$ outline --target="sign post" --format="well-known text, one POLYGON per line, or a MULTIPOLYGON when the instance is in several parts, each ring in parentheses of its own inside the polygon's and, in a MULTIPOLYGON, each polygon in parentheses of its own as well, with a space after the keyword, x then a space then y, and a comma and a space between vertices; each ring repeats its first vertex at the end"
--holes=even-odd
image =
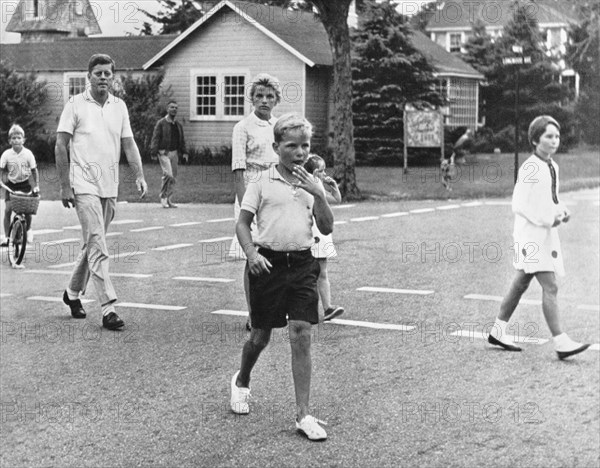
POLYGON ((407 174, 407 165, 408 147, 419 147, 423 148, 432 147, 440 147, 442 159, 444 156, 444 137, 443 114, 438 110, 417 110, 411 104, 406 104, 404 111, 404 173, 407 174))
MULTIPOLYGON (((515 65, 515 87, 514 110, 515 122, 514 143, 515 147, 514 162, 514 183, 516 184, 518 176, 519 158, 519 154, 518 150, 519 144, 519 105, 520 83, 520 65, 528 64, 532 63, 530 56, 525 56, 522 55, 518 56, 504 57, 501 62, 505 65, 515 65)), ((517 54, 522 54, 523 50, 521 46, 515 46, 512 47, 513 52, 517 54)))

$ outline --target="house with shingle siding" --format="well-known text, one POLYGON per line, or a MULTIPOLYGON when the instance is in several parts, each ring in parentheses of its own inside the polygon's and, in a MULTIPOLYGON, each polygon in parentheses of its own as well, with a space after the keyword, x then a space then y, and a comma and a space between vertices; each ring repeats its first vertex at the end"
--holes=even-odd
MULTIPOLYGON (((248 94, 252 77, 263 71, 279 78, 282 90, 282 101, 275 109, 275 116, 294 111, 304 114, 314 125, 313 145, 328 143, 333 106, 331 89, 333 77, 331 50, 325 29, 317 17, 310 12, 289 10, 246 2, 223 0, 181 34, 175 36, 73 37, 43 42, 26 42, 2 46, 2 60, 7 60, 19 71, 36 71, 47 84, 49 116, 46 131, 53 133, 66 99, 84 89, 88 58, 95 53, 107 53, 115 59, 118 74, 129 73, 137 76, 162 70, 165 74, 164 87, 170 89, 170 95, 179 103, 179 115, 189 144, 197 147, 229 145, 234 124, 252 110, 248 94)), ((478 82, 483 78, 478 72, 431 41, 421 33, 415 32, 413 39, 415 44, 428 58, 437 69, 437 75, 446 92, 462 91, 451 95, 448 124, 475 127, 477 123, 478 82)))

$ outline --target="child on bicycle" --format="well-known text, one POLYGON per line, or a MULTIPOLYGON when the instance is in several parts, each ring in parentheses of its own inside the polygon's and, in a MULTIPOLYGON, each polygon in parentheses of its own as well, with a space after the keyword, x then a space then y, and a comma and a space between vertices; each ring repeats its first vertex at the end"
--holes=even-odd
MULTIPOLYGON (((11 148, 4 151, 0 158, 0 167, 2 180, 11 190, 27 193, 32 192, 36 194, 39 193, 39 176, 34 155, 30 150, 24 147, 25 135, 23 128, 18 125, 13 125, 8 132, 11 148), (30 182, 30 177, 33 177, 33 188, 30 182)), ((3 224, 4 228, 5 238, 1 245, 3 247, 8 246, 8 233, 11 220, 12 211, 10 200, 10 195, 7 190, 5 196, 6 204, 3 224)), ((28 236, 27 234, 28 241, 32 241, 33 237, 31 231, 31 215, 26 215, 27 226, 28 236)))

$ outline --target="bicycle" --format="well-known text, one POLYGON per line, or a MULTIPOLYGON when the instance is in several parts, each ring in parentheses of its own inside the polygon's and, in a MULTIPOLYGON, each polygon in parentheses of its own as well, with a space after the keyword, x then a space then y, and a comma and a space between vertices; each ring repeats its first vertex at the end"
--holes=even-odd
POLYGON ((26 193, 14 191, 0 181, 0 186, 10 193, 11 210, 15 213, 11 221, 8 233, 8 256, 10 264, 14 268, 22 268, 21 263, 24 257, 27 246, 27 226, 26 215, 36 215, 40 200, 39 193, 26 193))

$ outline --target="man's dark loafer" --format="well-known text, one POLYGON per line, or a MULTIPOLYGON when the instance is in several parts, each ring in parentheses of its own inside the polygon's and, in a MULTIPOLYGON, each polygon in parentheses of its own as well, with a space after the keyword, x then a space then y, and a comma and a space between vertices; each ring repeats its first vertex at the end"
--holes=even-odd
POLYGON ((111 312, 102 318, 102 323, 104 328, 111 330, 116 330, 124 326, 124 323, 115 312, 111 312))
POLYGON ((82 319, 86 318, 86 313, 84 309, 80 300, 79 299, 75 300, 70 300, 68 296, 66 289, 63 295, 63 301, 70 309, 72 317, 78 319, 82 319))
POLYGON ((514 351, 516 352, 521 351, 523 350, 519 347, 514 345, 504 343, 497 339, 491 335, 489 335, 488 338, 488 342, 493 345, 499 346, 506 350, 510 351, 514 351))
POLYGON ((569 351, 556 351, 559 359, 562 360, 574 355, 578 354, 584 351, 590 347, 590 344, 583 344, 583 345, 573 350, 569 351))

